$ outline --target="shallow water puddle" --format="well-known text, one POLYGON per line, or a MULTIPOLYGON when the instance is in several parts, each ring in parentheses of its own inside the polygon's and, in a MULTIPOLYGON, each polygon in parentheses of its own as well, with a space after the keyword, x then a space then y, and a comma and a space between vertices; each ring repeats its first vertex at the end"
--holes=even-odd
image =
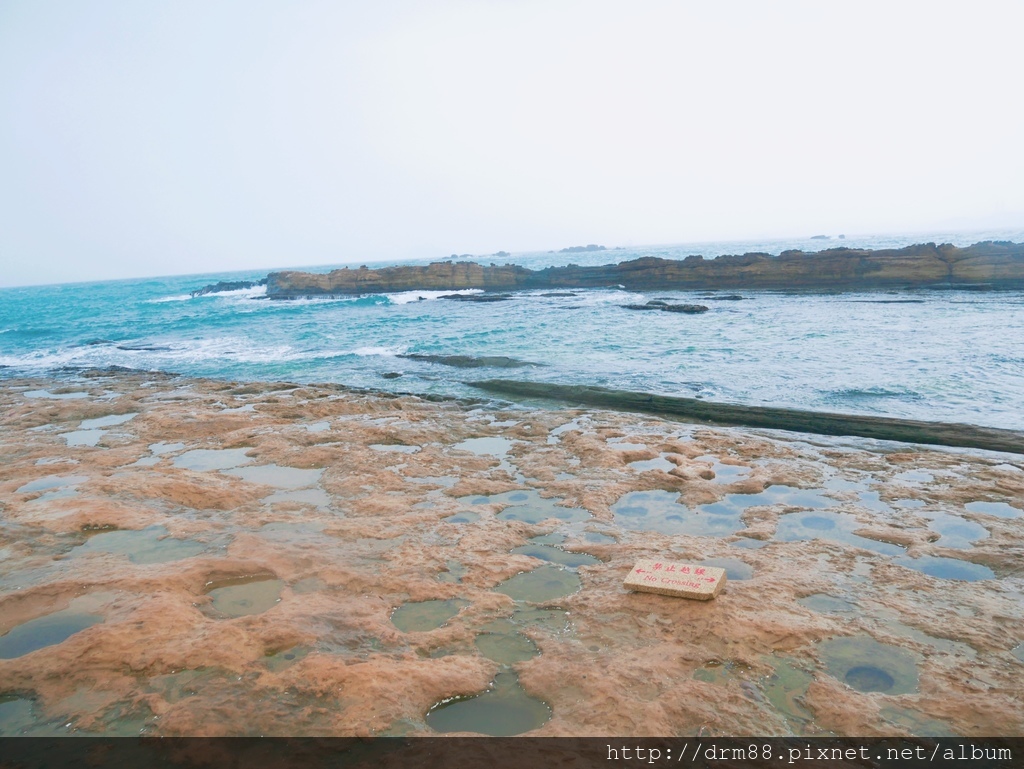
POLYGON ((895 559, 897 564, 920 572, 938 578, 971 582, 995 578, 995 574, 989 567, 979 564, 952 558, 932 556, 921 556, 917 558, 906 557, 895 559))
POLYGON ((781 713, 796 731, 813 721, 813 715, 800 701, 807 693, 809 687, 813 680, 813 675, 797 666, 791 660, 770 656, 768 660, 775 672, 763 680, 764 695, 777 712, 781 713))
POLYGON ((489 437, 470 438, 454 445, 452 449, 468 451, 478 455, 487 455, 499 457, 507 455, 509 451, 515 443, 513 440, 501 437, 493 436, 489 437))
POLYGON ((514 554, 521 554, 529 556, 555 564, 572 568, 600 563, 599 559, 591 555, 583 553, 575 553, 567 551, 549 544, 545 544, 534 541, 529 544, 521 546, 510 551, 514 554))
POLYGON ((530 627, 540 629, 555 634, 563 634, 571 631, 571 627, 569 620, 569 613, 564 609, 559 607, 549 608, 541 608, 533 606, 521 607, 514 610, 510 621, 515 625, 522 627, 530 627))
POLYGON ((930 483, 934 481, 935 477, 931 473, 920 470, 911 470, 901 472, 895 475, 894 480, 918 484, 923 483, 930 483))
POLYGON ((754 571, 753 567, 741 560, 732 558, 713 558, 700 561, 700 565, 705 566, 711 566, 724 569, 728 580, 733 581, 742 581, 751 579, 753 575, 754 571))
POLYGON ((224 474, 233 475, 250 482, 262 484, 284 489, 296 489, 312 486, 318 482, 324 471, 323 469, 302 469, 272 464, 241 467, 223 470, 224 474))
POLYGON ((525 733, 540 727, 550 719, 552 713, 550 707, 541 700, 531 697, 521 687, 518 677, 513 671, 505 669, 498 673, 490 689, 478 695, 450 698, 434 705, 425 716, 426 723, 434 730, 442 733, 459 732, 469 732, 493 736, 511 736, 525 733))
POLYGON ((867 538, 851 533, 856 529, 862 528, 863 524, 850 514, 821 511, 822 512, 791 513, 781 517, 773 539, 787 542, 819 539, 826 539, 852 545, 886 555, 898 555, 905 552, 903 548, 896 545, 867 538))
POLYGON ((688 534, 698 536, 728 536, 746 527, 740 518, 748 507, 782 504, 793 507, 818 509, 836 505, 836 501, 815 490, 808 490, 777 484, 755 494, 728 494, 720 501, 699 506, 693 509, 678 503, 678 494, 664 490, 632 492, 623 495, 611 508, 618 524, 625 529, 655 531, 666 534, 688 534))
POLYGON ((1016 658, 1022 662, 1024 662, 1024 643, 1018 644, 1018 646, 1011 650, 1011 654, 1013 654, 1016 658))
POLYGON ((560 436, 566 432, 576 429, 580 429, 581 423, 586 417, 578 417, 570 421, 549 431, 546 443, 550 445, 556 444, 561 440, 560 436))
POLYGON ((370 444, 369 448, 379 452, 388 452, 408 454, 419 452, 422 447, 415 445, 393 444, 370 444))
POLYGON ((192 557, 204 551, 207 546, 199 542, 169 537, 167 529, 162 526, 153 526, 140 530, 122 530, 100 533, 93 536, 85 543, 72 551, 76 556, 94 553, 104 553, 126 555, 133 563, 142 564, 162 563, 192 557))
POLYGON ((910 498, 895 499, 894 505, 898 508, 909 509, 914 509, 926 506, 926 502, 922 500, 910 498))
POLYGON ((798 599, 797 603, 819 613, 840 614, 852 614, 857 612, 856 605, 844 599, 826 594, 822 593, 817 593, 798 599))
POLYGON ((621 439, 611 439, 607 441, 607 446, 615 450, 624 451, 637 451, 648 450, 646 444, 633 443, 627 442, 621 439))
POLYGON ((211 597, 212 601, 208 606, 211 613, 222 618, 233 618, 262 613, 277 605, 285 582, 270 575, 253 575, 219 580, 208 583, 204 592, 211 597))
POLYGON ((52 393, 47 390, 34 390, 24 392, 23 395, 28 398, 66 400, 71 399, 76 399, 89 397, 89 393, 82 391, 62 393, 52 393))
POLYGON ((539 567, 531 571, 518 574, 506 580, 493 589, 494 591, 507 595, 515 600, 542 603, 577 592, 582 587, 577 573, 552 565, 539 567))
POLYGON ((879 692, 891 695, 914 693, 919 687, 917 667, 921 655, 893 646, 880 643, 868 636, 860 635, 832 639, 822 642, 818 648, 829 674, 857 690, 863 692, 879 692))
POLYGON ((621 528, 634 531, 654 531, 665 534, 688 534, 698 536, 728 536, 745 527, 739 518, 742 511, 717 503, 701 506, 698 511, 693 511, 688 507, 677 502, 678 493, 661 490, 628 492, 611 506, 615 522, 621 528))
POLYGON ((721 660, 715 659, 709 661, 694 671, 693 676, 695 680, 718 685, 727 685, 734 681, 748 679, 752 672, 752 668, 744 663, 732 660, 721 660))
POLYGON ((517 632, 508 632, 504 633, 486 633, 478 634, 475 639, 475 644, 482 655, 491 660, 503 665, 511 665, 531 659, 539 653, 536 644, 526 636, 517 632))
POLYGON ((55 489, 63 489, 75 486, 89 480, 89 476, 60 476, 52 475, 40 478, 23 485, 17 489, 15 493, 28 493, 40 491, 47 491, 55 489))
POLYGON ((829 497, 817 489, 804 489, 783 485, 772 485, 761 492, 754 494, 731 494, 726 497, 730 504, 741 508, 782 504, 793 507, 800 507, 816 509, 828 508, 837 504, 836 500, 829 497))
POLYGON ((104 622, 104 618, 100 615, 87 613, 71 608, 31 620, 16 626, 0 638, 0 659, 9 659, 19 657, 45 647, 58 644, 75 634, 93 625, 104 622))
POLYGON ((260 500, 264 504, 287 503, 309 505, 321 509, 325 509, 331 506, 331 499, 328 493, 321 489, 302 489, 278 491, 260 500))
POLYGON ((676 468, 676 465, 667 459, 668 454, 662 453, 658 457, 647 460, 640 460, 628 463, 628 466, 640 472, 644 472, 654 470, 659 470, 664 472, 668 472, 676 468))
POLYGON ((170 443, 161 441, 149 445, 148 447, 151 453, 155 455, 160 455, 184 449, 186 444, 182 442, 170 443))
POLYGON ((465 511, 447 517, 441 520, 445 522, 456 524, 472 523, 477 521, 481 518, 479 514, 469 511, 465 511))
POLYGON ((21 735, 39 723, 33 714, 33 701, 12 695, 0 694, 0 736, 8 737, 21 735))
POLYGON ((862 491, 858 493, 858 501, 856 504, 860 507, 876 512, 883 512, 887 513, 892 511, 892 507, 881 499, 878 491, 862 491))
POLYGON ((272 672, 279 672, 289 667, 305 657, 309 654, 310 649, 305 647, 293 647, 288 649, 282 650, 265 656, 263 660, 264 665, 272 672))
POLYGON ((106 433, 106 430, 93 429, 95 430, 81 430, 64 433, 61 433, 61 437, 66 441, 67 446, 82 446, 95 447, 106 433))
POLYGON ((118 415, 111 415, 104 417, 82 420, 79 426, 80 430, 92 430, 100 428, 107 428, 126 423, 139 414, 137 412, 118 415))
POLYGON ((1018 517, 1024 514, 1024 510, 1012 506, 1006 503, 1002 502, 975 501, 966 504, 964 508, 970 512, 986 514, 1003 518, 1013 518, 1018 517))
POLYGON ((990 537, 988 529, 974 522, 968 521, 956 515, 942 512, 922 512, 921 515, 930 519, 929 528, 939 534, 940 538, 936 541, 935 545, 956 549, 970 549, 976 541, 990 537))
POLYGON ((751 471, 750 467, 739 465, 728 464, 721 462, 719 458, 711 455, 705 455, 696 458, 696 461, 712 463, 711 469, 715 474, 715 481, 721 483, 730 483, 747 477, 751 471))
POLYGON ((432 600, 408 603, 397 608, 391 615, 391 621, 398 629, 404 632, 423 632, 433 630, 442 626, 449 620, 457 615, 461 608, 467 606, 469 602, 461 599, 432 600))
POLYGON ((508 453, 516 441, 496 436, 467 439, 453 446, 452 449, 469 451, 479 456, 493 456, 499 460, 498 469, 503 470, 520 482, 524 482, 524 478, 517 468, 508 458, 508 453))
POLYGON ((300 542, 312 543, 316 542, 323 547, 323 531, 328 525, 320 522, 302 521, 296 522, 272 522, 263 525, 258 531, 261 536, 273 541, 292 544, 300 542))
POLYGON ((150 691, 157 693, 169 704, 174 704, 197 695, 205 689, 210 688, 225 681, 226 675, 224 671, 214 668, 202 667, 195 669, 188 669, 173 673, 155 676, 148 680, 147 687, 150 691))
POLYGON ((460 583, 463 577, 468 573, 468 569, 460 562, 455 560, 447 560, 446 565, 447 570, 438 574, 437 579, 442 582, 451 583, 460 583))
POLYGON ((198 471, 205 471, 226 470, 250 463, 253 461, 246 453, 251 450, 247 448, 236 448, 232 449, 197 449, 186 452, 174 458, 173 464, 177 467, 198 471))
POLYGON ((556 519, 569 522, 578 522, 590 519, 591 515, 586 509, 565 507, 559 504, 561 498, 542 498, 538 491, 531 489, 506 492, 488 497, 480 496, 461 497, 458 501, 471 505, 498 504, 506 506, 496 517, 501 520, 512 521, 519 521, 536 524, 548 519, 556 519))
POLYGON ((326 421, 319 422, 308 424, 303 426, 308 432, 313 433, 323 432, 330 429, 330 423, 326 421))

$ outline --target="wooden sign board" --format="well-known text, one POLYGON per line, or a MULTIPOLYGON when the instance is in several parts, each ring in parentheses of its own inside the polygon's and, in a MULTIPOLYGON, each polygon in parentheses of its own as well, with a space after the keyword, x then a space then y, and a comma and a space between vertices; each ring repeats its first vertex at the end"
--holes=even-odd
POLYGON ((724 569, 716 567, 651 560, 642 560, 637 562, 633 569, 624 581, 625 587, 631 590, 699 600, 710 600, 717 595, 726 581, 726 573, 724 569))

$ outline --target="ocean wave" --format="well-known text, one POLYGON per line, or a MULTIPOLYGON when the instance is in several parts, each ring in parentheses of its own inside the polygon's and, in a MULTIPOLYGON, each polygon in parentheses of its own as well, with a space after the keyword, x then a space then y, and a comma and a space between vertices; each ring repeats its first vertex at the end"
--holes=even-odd
POLYGON ((156 344, 135 340, 95 345, 82 345, 50 350, 36 350, 20 355, 0 355, 0 364, 17 370, 35 372, 66 368, 103 368, 113 366, 155 370, 172 370, 180 364, 193 365, 215 362, 227 362, 241 364, 299 360, 322 356, 322 354, 299 351, 288 345, 253 345, 250 340, 239 337, 215 337, 188 341, 175 340, 156 344))
POLYGON ((261 307, 278 309, 300 307, 307 305, 340 304, 346 304, 360 306, 373 306, 387 304, 387 296, 380 294, 370 294, 366 295, 343 295, 307 296, 291 298, 287 300, 280 300, 255 303, 261 307))
POLYGON ((351 350, 351 354, 363 357, 369 356, 396 357, 406 352, 406 348, 401 346, 365 346, 351 350))
POLYGON ((143 303, 150 304, 160 304, 164 303, 215 298, 251 299, 266 295, 266 285, 233 290, 194 295, 191 293, 179 294, 146 300, 143 303))
MULTIPOLYGON (((600 306, 610 304, 622 304, 637 303, 642 300, 646 301, 647 295, 637 292, 620 289, 577 289, 572 292, 579 295, 571 300, 573 304, 579 306, 600 306)), ((538 292, 528 295, 549 302, 550 298, 542 297, 538 292)))
POLYGON ((194 298, 189 294, 179 294, 181 295, 176 295, 152 299, 144 300, 143 304, 159 304, 171 302, 186 301, 194 298))
POLYGON ((453 295, 470 295, 483 293, 483 289, 465 289, 461 290, 432 290, 430 291, 418 290, 384 294, 383 296, 392 304, 399 305, 425 300, 434 300, 444 296, 453 295))

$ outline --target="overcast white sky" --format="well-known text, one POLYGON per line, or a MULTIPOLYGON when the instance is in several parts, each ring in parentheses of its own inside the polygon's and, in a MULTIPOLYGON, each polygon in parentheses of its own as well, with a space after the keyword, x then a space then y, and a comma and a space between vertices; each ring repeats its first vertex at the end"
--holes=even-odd
POLYGON ((0 285, 52 282, 553 248, 591 242, 620 245, 837 233, 1024 226, 1024 107, 1020 50, 1024 3, 1009 2, 749 2, 490 0, 438 2, 238 1, 3 0, 0 4, 0 285))

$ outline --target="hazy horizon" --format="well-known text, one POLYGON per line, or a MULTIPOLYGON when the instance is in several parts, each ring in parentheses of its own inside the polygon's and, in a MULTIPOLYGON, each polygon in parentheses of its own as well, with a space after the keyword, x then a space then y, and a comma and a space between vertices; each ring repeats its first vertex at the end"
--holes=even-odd
POLYGON ((627 7, 609 2, 384 2, 371 5, 321 2, 142 5, 119 1, 90 6, 10 0, 0 10, 0 287, 440 258, 456 254, 530 253, 596 242, 611 247, 774 240, 817 235, 1024 230, 1023 107, 1016 98, 1015 36, 1024 18, 1020 4, 882 3, 737 2, 712 6, 658 1, 627 7))
MULTIPOLYGON (((622 250, 636 251, 675 248, 698 249, 702 246, 755 245, 780 247, 768 249, 768 253, 776 254, 795 241, 811 241, 814 245, 805 249, 809 252, 842 247, 856 247, 857 240, 892 239, 905 239, 914 243, 938 242, 945 243, 950 239, 929 237, 939 234, 958 237, 962 247, 993 238, 1002 240, 1008 237, 1015 242, 1024 243, 1024 227, 937 233, 933 231, 910 233, 847 233, 806 235, 757 239, 698 241, 667 243, 645 243, 626 246, 602 244, 603 250, 591 253, 606 254, 608 263, 620 261, 615 255, 622 250)), ((454 258, 481 261, 498 256, 498 252, 472 254, 458 254, 452 253, 393 259, 354 258, 346 262, 339 261, 290 265, 266 264, 194 271, 154 272, 79 280, 61 280, 12 284, 0 284, 0 288, 28 288, 38 286, 64 285, 172 278, 197 277, 251 273, 266 274, 277 271, 322 271, 341 267, 365 265, 374 268, 401 263, 425 263, 450 260, 454 258)), ((552 248, 545 248, 526 251, 506 251, 511 256, 533 256, 541 254, 559 254, 571 259, 581 256, 561 249, 589 245, 591 241, 552 248)), ((710 259, 717 255, 709 252, 701 254, 710 259)), ((741 249, 736 249, 727 253, 747 253, 741 249)))

